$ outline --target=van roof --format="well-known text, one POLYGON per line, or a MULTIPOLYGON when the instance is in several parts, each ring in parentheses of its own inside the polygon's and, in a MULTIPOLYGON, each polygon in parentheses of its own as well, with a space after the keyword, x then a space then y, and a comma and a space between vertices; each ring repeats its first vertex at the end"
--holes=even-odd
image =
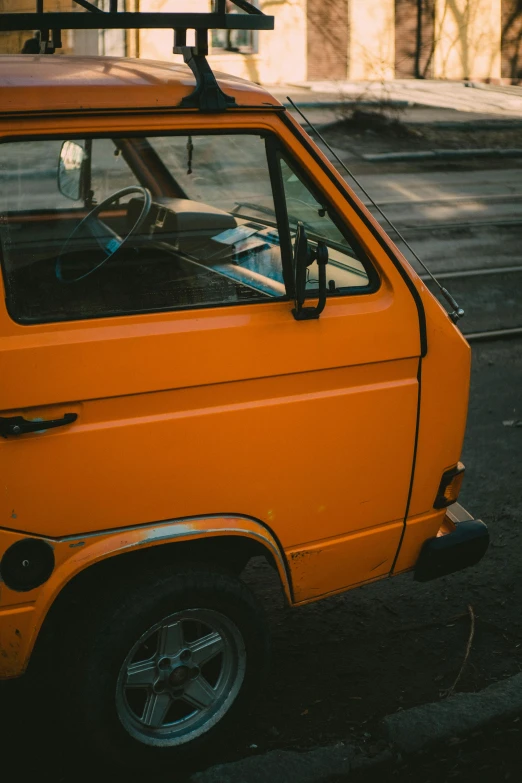
MULTIPOLYGON (((176 108, 182 98, 190 94, 196 85, 192 71, 186 65, 138 59, 100 56, 30 55, 0 55, 0 97, 1 113, 24 113, 81 110, 122 110, 176 108)), ((225 93, 234 97, 239 107, 282 107, 281 103, 261 87, 238 77, 215 73, 218 84, 225 93)))

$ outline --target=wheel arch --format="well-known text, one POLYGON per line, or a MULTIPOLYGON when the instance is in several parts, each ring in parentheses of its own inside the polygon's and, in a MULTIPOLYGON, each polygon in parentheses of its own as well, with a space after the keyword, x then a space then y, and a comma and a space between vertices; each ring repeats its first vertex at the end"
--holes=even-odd
POLYGON ((35 646, 41 651, 52 638, 57 621, 70 623, 87 598, 91 601, 115 584, 128 580, 130 585, 137 570, 173 563, 204 563, 223 568, 238 575, 252 557, 263 555, 274 566, 287 601, 293 603, 292 588, 287 564, 282 548, 272 532, 258 521, 245 517, 209 517, 145 526, 138 528, 69 539, 55 544, 55 551, 65 545, 74 554, 59 564, 51 580, 42 587, 36 603, 40 605, 35 617, 33 638, 28 644, 26 665, 35 646))

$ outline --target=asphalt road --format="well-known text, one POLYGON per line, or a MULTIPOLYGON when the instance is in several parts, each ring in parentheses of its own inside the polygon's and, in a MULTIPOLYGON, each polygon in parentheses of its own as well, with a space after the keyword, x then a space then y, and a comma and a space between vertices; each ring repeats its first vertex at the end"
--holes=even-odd
MULTIPOLYGON (((401 235, 434 275, 442 274, 441 281, 467 313, 459 325, 464 333, 495 329, 522 327, 522 160, 498 161, 448 161, 429 164, 405 163, 370 164, 346 158, 350 168, 366 191, 399 231, 395 232, 357 184, 334 162, 347 181, 389 234, 419 274, 426 278, 426 273, 402 240, 401 235), (464 271, 493 271, 510 269, 500 274, 484 274, 459 278, 445 276, 464 271)), ((428 281, 429 289, 437 295, 437 286, 428 281)))
MULTIPOLYGON (((512 161, 513 168, 454 171, 446 164, 447 171, 414 170, 410 172, 385 172, 360 175, 362 184, 434 273, 441 272, 511 265, 522 260, 520 251, 522 236, 522 169, 512 161)), ((387 224, 372 206, 372 211, 382 224, 387 224)), ((422 271, 414 259, 413 264, 418 271, 422 271)), ((401 241, 394 237, 399 246, 404 249, 401 241)), ((360 193, 367 205, 369 199, 360 193)))

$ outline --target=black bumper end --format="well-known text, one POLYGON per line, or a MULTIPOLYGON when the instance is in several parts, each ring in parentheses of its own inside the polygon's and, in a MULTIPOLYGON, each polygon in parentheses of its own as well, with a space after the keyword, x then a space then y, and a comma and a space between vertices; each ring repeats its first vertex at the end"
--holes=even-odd
POLYGON ((431 538, 424 543, 415 568, 414 577, 416 581, 425 582, 441 576, 450 574, 476 564, 481 560, 489 545, 489 534, 486 525, 480 520, 469 519, 457 523, 454 531, 443 536, 431 538))

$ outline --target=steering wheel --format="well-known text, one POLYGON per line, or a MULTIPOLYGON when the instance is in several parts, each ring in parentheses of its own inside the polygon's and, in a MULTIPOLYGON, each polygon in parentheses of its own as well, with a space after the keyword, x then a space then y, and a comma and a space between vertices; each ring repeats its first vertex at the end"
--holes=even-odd
POLYGON ((74 229, 62 247, 55 264, 55 275, 57 280, 62 283, 73 283, 85 279, 103 266, 143 224, 151 208, 152 198, 149 190, 140 186, 130 186, 119 190, 95 206, 80 222, 74 229), (75 236, 83 226, 87 226, 100 247, 106 254, 102 260, 96 264, 89 270, 76 277, 68 278, 63 275, 64 268, 62 259, 72 243, 75 236), (132 193, 139 193, 144 199, 143 206, 137 220, 126 235, 122 237, 103 223, 98 217, 99 213, 119 199, 132 193), (110 238, 106 237, 109 232, 110 238))

